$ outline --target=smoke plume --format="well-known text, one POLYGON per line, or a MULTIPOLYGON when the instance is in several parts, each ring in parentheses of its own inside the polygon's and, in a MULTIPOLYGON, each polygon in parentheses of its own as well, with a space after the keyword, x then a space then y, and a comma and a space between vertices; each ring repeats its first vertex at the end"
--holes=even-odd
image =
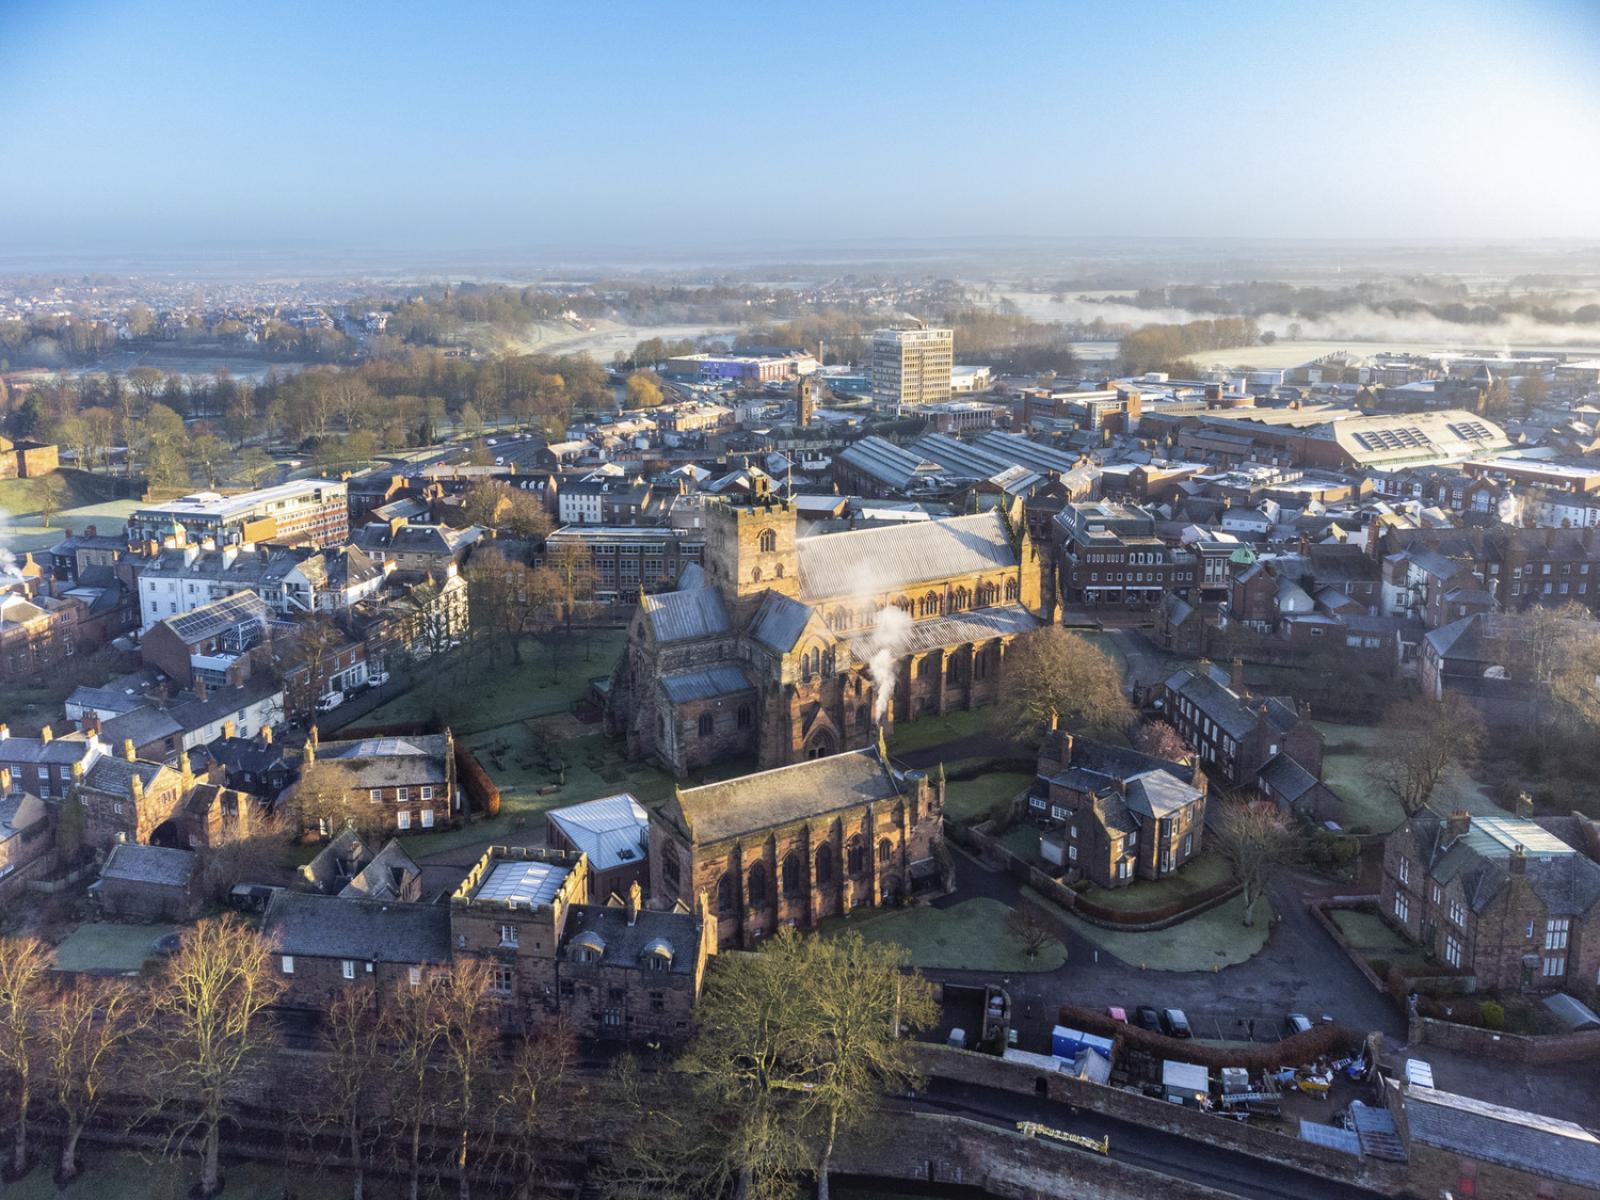
POLYGON ((875 687, 874 722, 881 724, 887 715, 897 679, 896 664, 906 645, 913 619, 901 609, 893 605, 887 605, 878 611, 868 645, 868 668, 875 687))

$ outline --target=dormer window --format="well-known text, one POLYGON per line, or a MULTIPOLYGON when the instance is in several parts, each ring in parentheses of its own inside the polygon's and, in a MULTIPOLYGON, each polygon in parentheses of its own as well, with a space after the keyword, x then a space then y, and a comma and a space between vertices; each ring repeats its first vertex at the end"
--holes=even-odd
POLYGON ((604 955, 605 947, 604 939, 597 932, 587 931, 574 938, 572 955, 575 963, 590 964, 598 963, 604 955))
POLYGON ((670 943, 664 939, 657 938, 650 941, 641 953, 645 970, 663 972, 670 971, 675 953, 670 943))

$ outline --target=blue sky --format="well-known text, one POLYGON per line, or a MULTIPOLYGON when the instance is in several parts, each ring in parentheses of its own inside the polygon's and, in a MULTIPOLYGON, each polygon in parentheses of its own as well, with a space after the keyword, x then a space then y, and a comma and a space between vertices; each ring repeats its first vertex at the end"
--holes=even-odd
POLYGON ((155 3, 0 0, 0 251, 20 245, 139 245, 296 240, 403 247, 784 244, 860 239, 1021 236, 1434 237, 1600 237, 1600 3, 1105 3, 740 4, 466 3, 155 3))

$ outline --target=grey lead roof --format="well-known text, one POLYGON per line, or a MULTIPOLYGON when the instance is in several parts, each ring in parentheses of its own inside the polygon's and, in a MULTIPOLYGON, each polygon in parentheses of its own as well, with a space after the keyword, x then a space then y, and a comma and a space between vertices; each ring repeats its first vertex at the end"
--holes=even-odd
POLYGON ((645 615, 650 622, 657 642, 665 643, 728 634, 732 629, 720 592, 715 588, 701 587, 692 589, 644 596, 642 602, 645 615))
POLYGON ((803 595, 810 600, 876 595, 913 584, 1017 566, 1017 556, 1003 521, 996 511, 982 514, 803 538, 797 544, 803 595))
POLYGON ((599 966, 643 968, 646 957, 658 957, 662 945, 670 952, 671 964, 666 974, 692 975, 697 965, 699 923, 696 917, 683 913, 642 909, 637 911, 633 924, 629 925, 626 908, 610 905, 572 905, 568 910, 562 958, 567 960, 567 948, 577 943, 596 948, 600 955, 599 966))
POLYGON ((815 611, 812 607, 774 591, 768 591, 750 626, 750 634, 759 642, 780 653, 791 651, 815 611))
POLYGON ((725 696, 753 690, 754 686, 740 665, 724 664, 698 671, 684 672, 662 676, 659 681, 662 689, 673 703, 725 696))
MULTIPOLYGON (((1013 604, 969 611, 949 616, 914 621, 906 631, 900 646, 900 654, 919 653, 938 648, 953 646, 1031 631, 1038 627, 1039 621, 1019 605, 1013 604)), ((846 640, 853 653, 864 662, 871 659, 871 631, 846 640)))

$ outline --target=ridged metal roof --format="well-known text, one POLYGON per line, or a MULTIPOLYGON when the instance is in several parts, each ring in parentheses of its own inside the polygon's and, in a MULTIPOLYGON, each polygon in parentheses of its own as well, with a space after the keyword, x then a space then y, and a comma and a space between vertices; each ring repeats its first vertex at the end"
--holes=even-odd
POLYGON ((991 512, 936 521, 906 523, 892 527, 843 532, 801 539, 797 544, 803 596, 812 602, 838 598, 871 597, 921 582, 1016 566, 1017 557, 1000 514, 991 512))

